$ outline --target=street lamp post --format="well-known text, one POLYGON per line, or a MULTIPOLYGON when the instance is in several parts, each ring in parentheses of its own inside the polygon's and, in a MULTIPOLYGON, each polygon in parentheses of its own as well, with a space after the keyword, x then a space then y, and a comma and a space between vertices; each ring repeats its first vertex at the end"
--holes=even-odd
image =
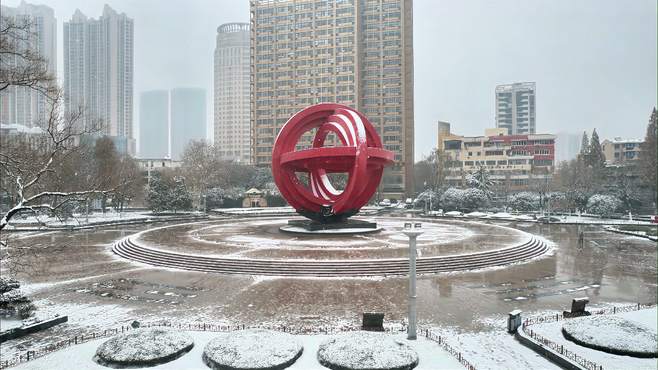
POLYGON ((423 233, 422 227, 421 223, 413 223, 409 222, 404 224, 403 232, 409 239, 409 288, 408 311, 408 340, 415 340, 417 336, 417 330, 416 326, 417 322, 416 285, 416 258, 417 254, 416 243, 417 237, 423 233))

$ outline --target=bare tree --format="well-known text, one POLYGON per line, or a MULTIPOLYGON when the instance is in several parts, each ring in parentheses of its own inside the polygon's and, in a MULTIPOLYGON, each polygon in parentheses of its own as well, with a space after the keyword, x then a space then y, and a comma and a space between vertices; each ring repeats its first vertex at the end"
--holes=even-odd
POLYGON ((23 16, 19 17, 1 16, 0 21, 0 93, 11 86, 31 88, 50 97, 56 89, 54 76, 48 71, 47 62, 38 52, 35 46, 36 36, 34 31, 35 23, 31 18, 23 16))
POLYGON ((55 214, 71 201, 85 201, 90 195, 103 195, 109 193, 114 189, 103 188, 88 181, 74 181, 75 179, 64 179, 63 184, 59 186, 54 186, 60 165, 80 148, 79 143, 81 135, 92 133, 81 125, 82 110, 78 110, 71 113, 63 113, 61 91, 57 90, 51 97, 53 103, 41 135, 15 135, 3 137, 0 153, 0 174, 3 178, 4 190, 11 204, 0 220, 0 230, 4 229, 12 217, 24 211, 35 213, 42 211, 48 211, 55 214))

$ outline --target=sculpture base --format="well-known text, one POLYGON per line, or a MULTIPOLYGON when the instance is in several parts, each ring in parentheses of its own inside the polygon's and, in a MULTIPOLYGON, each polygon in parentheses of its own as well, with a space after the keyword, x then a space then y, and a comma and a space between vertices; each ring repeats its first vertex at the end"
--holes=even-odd
POLYGON ((322 223, 310 220, 289 220, 287 225, 282 226, 279 228, 282 232, 305 234, 316 234, 329 235, 333 234, 337 235, 356 234, 364 234, 377 232, 381 230, 381 228, 377 226, 377 223, 361 220, 349 219, 341 222, 322 223))

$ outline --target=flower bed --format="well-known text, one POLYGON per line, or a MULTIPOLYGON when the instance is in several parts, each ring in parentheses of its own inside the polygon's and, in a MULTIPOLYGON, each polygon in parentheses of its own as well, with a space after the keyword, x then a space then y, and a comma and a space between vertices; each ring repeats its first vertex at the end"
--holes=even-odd
POLYGON ((658 342, 656 332, 638 323, 616 316, 594 316, 568 320, 562 325, 562 332, 565 338, 580 345, 594 349, 614 354, 638 357, 658 357, 658 342))
POLYGON ((264 329, 249 329, 219 335, 207 344, 203 353, 203 362, 212 369, 233 370, 246 369, 255 370, 268 369, 277 370, 286 368, 293 364, 302 354, 303 347, 292 335, 264 329))
POLYGON ((114 337, 106 341, 98 347, 94 359, 99 364, 110 367, 117 368, 149 367, 169 362, 182 356, 193 348, 194 343, 190 335, 159 328, 151 328, 147 329, 137 329, 114 337))
POLYGON ((340 334, 333 337, 321 344, 318 351, 318 359, 322 365, 334 370, 410 370, 418 365, 418 356, 415 350, 402 340, 396 340, 389 335, 384 333, 364 332, 355 332, 340 334))

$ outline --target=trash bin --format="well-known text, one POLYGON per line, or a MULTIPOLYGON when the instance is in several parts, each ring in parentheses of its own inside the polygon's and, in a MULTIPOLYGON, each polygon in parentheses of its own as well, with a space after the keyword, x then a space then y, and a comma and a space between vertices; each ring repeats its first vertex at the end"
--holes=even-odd
POLYGON ((514 310, 509 313, 507 326, 509 334, 510 333, 515 333, 517 330, 520 325, 521 327, 522 322, 521 315, 522 311, 520 310, 514 310))

